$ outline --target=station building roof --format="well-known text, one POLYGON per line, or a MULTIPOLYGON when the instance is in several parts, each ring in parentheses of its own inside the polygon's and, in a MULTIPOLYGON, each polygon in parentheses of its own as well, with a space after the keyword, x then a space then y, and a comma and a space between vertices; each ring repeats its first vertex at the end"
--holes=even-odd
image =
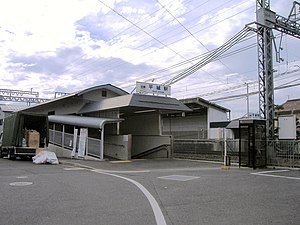
POLYGON ((194 97, 196 98, 192 98, 180 99, 181 102, 187 105, 191 108, 193 109, 202 108, 209 108, 209 107, 213 108, 226 112, 230 112, 230 110, 226 108, 211 102, 199 97, 194 97))
POLYGON ((107 84, 89 88, 72 94, 48 101, 25 109, 25 111, 31 111, 38 112, 46 108, 48 109, 52 107, 59 107, 67 102, 72 102, 78 106, 74 108, 74 112, 71 114, 81 114, 99 111, 118 109, 122 112, 129 112, 129 113, 138 111, 151 110, 159 110, 162 112, 166 111, 171 112, 169 111, 175 112, 182 111, 186 112, 191 111, 191 109, 178 100, 174 98, 157 96, 151 95, 131 94, 121 89, 110 84, 107 84), (114 93, 114 97, 108 97, 97 100, 88 97, 92 93, 98 93, 100 89, 101 90, 108 90, 114 93))

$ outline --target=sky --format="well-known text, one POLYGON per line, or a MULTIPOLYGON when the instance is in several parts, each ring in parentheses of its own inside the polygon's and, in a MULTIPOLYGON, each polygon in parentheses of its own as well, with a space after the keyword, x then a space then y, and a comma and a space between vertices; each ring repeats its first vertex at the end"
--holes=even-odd
MULTIPOLYGON (((136 81, 163 84, 184 69, 203 59, 206 52, 216 49, 242 29, 247 24, 255 21, 255 0, 224 0, 220 1, 206 0, 66 0, 12 0, 8 1, 0 0, 0 89, 37 90, 42 98, 54 98, 54 92, 63 92, 70 93, 93 86, 110 83, 131 92, 134 90, 136 81)), ((179 98, 201 97, 231 109, 232 119, 246 114, 246 97, 242 96, 236 99, 216 100, 221 97, 234 95, 238 96, 246 93, 246 83, 249 83, 249 92, 255 92, 258 88, 256 37, 254 33, 230 49, 217 60, 211 62, 193 74, 172 85, 172 97, 179 98)), ((279 32, 274 32, 278 49, 281 41, 281 62, 276 62, 274 52, 274 85, 277 87, 300 83, 300 40, 286 35, 281 38, 279 32)), ((300 98, 300 87, 296 87, 275 90, 275 104, 281 104, 290 99, 300 98)), ((292 6, 293 0, 271 0, 271 9, 280 15, 287 17, 292 6)), ((258 113, 258 95, 250 95, 250 112, 258 113)))

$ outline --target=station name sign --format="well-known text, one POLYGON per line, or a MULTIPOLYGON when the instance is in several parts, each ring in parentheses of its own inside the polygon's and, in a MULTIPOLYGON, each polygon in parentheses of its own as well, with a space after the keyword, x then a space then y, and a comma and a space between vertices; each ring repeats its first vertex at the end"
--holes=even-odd
POLYGON ((167 96, 171 95, 171 86, 158 84, 142 82, 136 82, 136 92, 142 94, 152 94, 163 95, 167 96))

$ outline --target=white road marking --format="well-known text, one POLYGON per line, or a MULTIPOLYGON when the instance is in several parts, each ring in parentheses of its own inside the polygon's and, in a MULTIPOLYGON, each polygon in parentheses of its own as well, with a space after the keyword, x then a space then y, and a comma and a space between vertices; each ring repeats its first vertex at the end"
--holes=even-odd
POLYGON ((149 170, 126 170, 128 171, 122 170, 107 170, 97 169, 93 169, 93 171, 101 172, 106 173, 148 173, 151 171, 149 170))
POLYGON ((274 170, 272 171, 265 171, 253 173, 250 174, 254 175, 263 176, 271 177, 280 178, 289 179, 296 180, 300 180, 300 178, 296 177, 283 176, 279 175, 268 174, 268 173, 272 173, 287 172, 291 170, 274 170))
POLYGON ((19 176, 15 178, 21 179, 25 179, 29 177, 27 176, 19 176))
POLYGON ((157 178, 169 180, 182 181, 187 181, 197 179, 200 177, 193 176, 177 175, 168 175, 170 176, 165 176, 159 177, 157 178))
POLYGON ((85 170, 85 168, 77 167, 67 167, 69 168, 64 168, 64 170, 71 171, 81 170, 85 170))
POLYGON ((31 185, 34 183, 32 182, 15 182, 8 184, 11 186, 26 186, 31 185))
POLYGON ((273 173, 283 172, 287 172, 291 170, 273 170, 271 171, 265 171, 253 173, 251 174, 260 174, 273 173))
POLYGON ((104 172, 97 170, 91 170, 91 171, 102 174, 112 176, 123 179, 129 182, 130 182, 136 186, 141 190, 148 200, 151 206, 156 220, 156 224, 159 225, 167 225, 163 214, 159 206, 159 205, 155 199, 151 194, 143 185, 136 181, 129 178, 124 177, 117 175, 104 172))

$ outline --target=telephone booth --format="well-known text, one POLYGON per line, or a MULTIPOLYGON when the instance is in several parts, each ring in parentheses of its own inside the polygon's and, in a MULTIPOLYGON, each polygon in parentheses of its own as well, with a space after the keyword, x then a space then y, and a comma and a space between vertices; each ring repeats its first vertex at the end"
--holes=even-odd
POLYGON ((266 143, 267 145, 266 136, 266 121, 263 119, 249 119, 245 118, 239 120, 239 166, 251 167, 251 168, 255 169, 258 167, 266 167, 267 160, 266 157, 266 143))

